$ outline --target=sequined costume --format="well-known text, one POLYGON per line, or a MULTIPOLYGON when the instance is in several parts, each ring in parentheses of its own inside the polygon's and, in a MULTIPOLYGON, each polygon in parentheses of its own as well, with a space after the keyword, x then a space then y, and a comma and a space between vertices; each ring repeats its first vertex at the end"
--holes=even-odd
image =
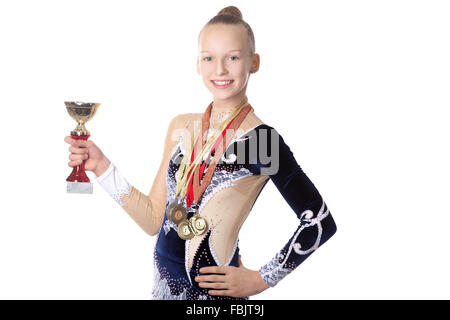
POLYGON ((291 237, 280 251, 270 260, 259 269, 260 276, 270 287, 274 286, 301 263, 336 232, 336 225, 327 206, 316 188, 300 167, 281 135, 272 127, 262 122, 252 110, 242 123, 215 169, 211 181, 201 198, 199 214, 206 219, 210 227, 206 233, 189 240, 182 240, 177 233, 177 225, 166 218, 166 207, 175 199, 176 183, 176 172, 189 147, 189 134, 193 134, 194 124, 203 114, 183 114, 176 117, 171 121, 166 137, 163 159, 149 195, 144 194, 130 184, 112 162, 108 169, 100 176, 95 179, 122 207, 144 231, 151 235, 157 235, 157 242, 153 251, 154 259, 154 280, 152 292, 153 299, 228 299, 245 300, 249 297, 240 298, 208 295, 206 288, 200 288, 194 279, 201 267, 217 265, 239 266, 239 231, 263 188, 270 178, 299 219, 299 223, 291 237))

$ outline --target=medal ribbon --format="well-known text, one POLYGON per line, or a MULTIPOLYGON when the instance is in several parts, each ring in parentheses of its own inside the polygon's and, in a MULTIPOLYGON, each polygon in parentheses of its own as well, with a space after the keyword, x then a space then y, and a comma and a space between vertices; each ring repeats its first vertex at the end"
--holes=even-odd
MULTIPOLYGON (((200 153, 197 155, 192 163, 188 165, 185 163, 190 161, 188 157, 183 157, 182 163, 177 173, 179 176, 177 187, 176 196, 178 196, 182 199, 186 193, 187 188, 189 183, 191 183, 191 179, 192 175, 199 163, 201 159, 208 149, 215 141, 218 135, 209 140, 203 147, 200 153)), ((223 130, 234 117, 240 112, 243 107, 247 105, 247 97, 242 104, 236 108, 233 112, 231 116, 220 126, 219 132, 223 130)), ((202 121, 202 129, 208 126, 207 118, 204 113, 202 121)), ((193 135, 191 135, 191 147, 193 144, 193 135)), ((212 103, 208 106, 207 111, 212 107, 212 103)), ((189 155, 191 151, 185 153, 189 155)))
MULTIPOLYGON (((215 143, 215 144, 209 153, 208 160, 214 152, 214 156, 208 165, 208 170, 203 179, 202 183, 200 184, 202 175, 207 163, 207 159, 200 168, 194 171, 194 177, 188 188, 187 205, 191 205, 193 200, 197 204, 210 182, 215 168, 219 160, 225 152, 229 141, 228 142, 229 134, 227 138, 223 139, 228 129, 235 130, 239 127, 241 123, 252 108, 250 105, 246 105, 239 113, 236 117, 229 122, 215 143), (222 141, 222 149, 215 153, 217 147, 220 143, 222 141)), ((203 141, 204 146, 206 138, 205 132, 209 129, 209 121, 207 120, 203 122, 206 126, 202 133, 203 141)), ((210 110, 207 110, 204 119, 209 119, 210 110)))
POLYGON ((236 130, 249 112, 254 109, 248 103, 246 98, 243 103, 239 105, 228 119, 223 123, 219 129, 220 135, 216 135, 206 142, 206 132, 209 128, 209 120, 212 107, 212 102, 207 108, 202 119, 202 130, 201 134, 197 139, 195 145, 192 149, 190 164, 187 166, 185 159, 189 161, 188 157, 184 157, 178 173, 177 174, 181 176, 178 182, 176 196, 180 195, 182 199, 186 192, 186 204, 189 208, 193 202, 197 203, 203 193, 210 182, 214 170, 220 157, 225 153, 228 140, 228 133, 226 139, 222 139, 228 129, 236 130), (200 168, 199 163, 213 142, 215 142, 209 153, 208 160, 214 152, 212 162, 208 166, 208 170, 200 186, 200 178, 203 174, 204 169, 206 165, 206 160, 200 168), (194 156, 195 152, 198 151, 199 141, 202 137, 202 148, 198 155, 194 156), (223 144, 221 152, 215 152, 215 151, 221 140, 223 144))

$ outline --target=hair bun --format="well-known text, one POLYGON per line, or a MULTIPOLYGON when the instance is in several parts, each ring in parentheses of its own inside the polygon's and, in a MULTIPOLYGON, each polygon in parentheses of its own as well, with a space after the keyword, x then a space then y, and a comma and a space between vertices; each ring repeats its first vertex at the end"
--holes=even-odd
POLYGON ((241 19, 243 18, 241 11, 236 7, 234 6, 229 6, 220 10, 217 15, 224 15, 226 14, 235 16, 241 19))

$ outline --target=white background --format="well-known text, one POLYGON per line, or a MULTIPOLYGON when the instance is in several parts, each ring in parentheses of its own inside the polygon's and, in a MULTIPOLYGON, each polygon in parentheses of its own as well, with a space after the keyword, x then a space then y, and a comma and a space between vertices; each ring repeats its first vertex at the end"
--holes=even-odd
MULTIPOLYGON (((247 94, 256 113, 263 121, 277 129, 293 151, 299 163, 323 196, 338 226, 336 235, 276 286, 250 299, 417 299, 448 298, 450 260, 448 251, 450 214, 448 207, 449 183, 448 120, 450 73, 450 5, 444 1, 277 1, 91 1, 1 1, 0 6, 0 76, 1 130, 0 299, 150 299, 153 273, 152 254, 156 238, 148 236, 97 183, 92 195, 66 194, 66 179, 70 173, 67 144, 62 140, 76 127, 62 102, 69 100, 101 102, 97 115, 87 125, 92 139, 115 164, 128 181, 144 193, 148 193, 159 165, 165 133, 170 119, 179 113, 202 112, 213 99, 195 70, 198 34, 203 25, 226 5, 237 5, 255 33, 256 51, 261 57, 260 70, 251 76, 247 94)), ((295 231, 298 219, 270 181, 258 199, 240 233, 240 247, 244 265, 255 270, 271 259, 295 231)))

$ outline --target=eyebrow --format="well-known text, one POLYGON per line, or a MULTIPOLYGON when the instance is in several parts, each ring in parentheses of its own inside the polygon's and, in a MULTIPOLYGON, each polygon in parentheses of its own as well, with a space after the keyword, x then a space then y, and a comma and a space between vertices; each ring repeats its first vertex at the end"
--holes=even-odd
MULTIPOLYGON (((229 50, 231 51, 227 51, 230 52, 240 52, 243 50, 229 50)), ((208 51, 202 51, 199 53, 210 52, 208 51)))

